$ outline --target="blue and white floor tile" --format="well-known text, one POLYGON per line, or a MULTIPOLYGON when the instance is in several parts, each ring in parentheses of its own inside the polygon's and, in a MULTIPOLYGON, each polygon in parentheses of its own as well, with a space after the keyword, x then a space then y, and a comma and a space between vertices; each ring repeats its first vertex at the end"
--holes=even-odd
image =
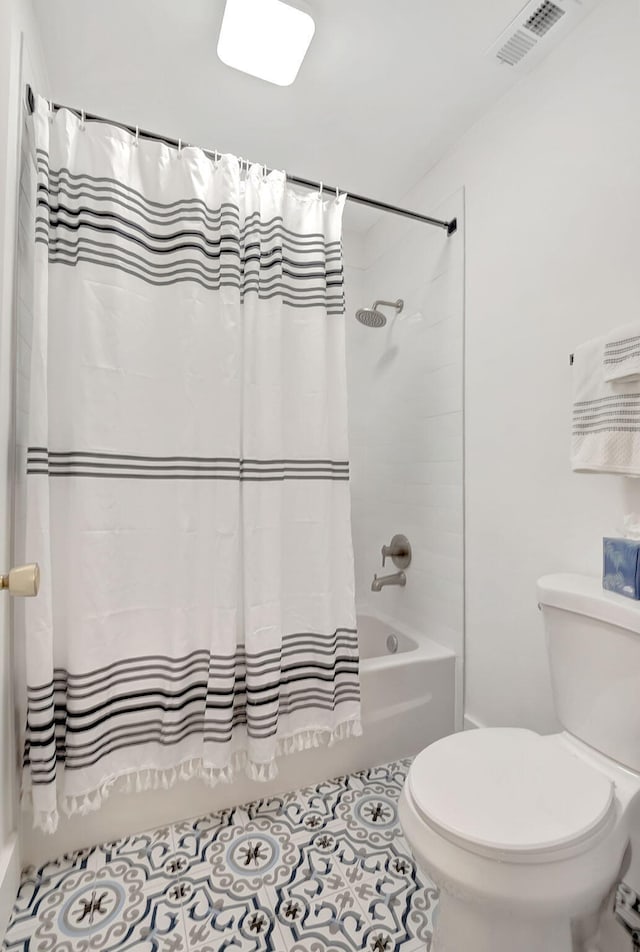
POLYGON ((3 947, 6 952, 109 952, 225 952, 428 952, 431 946, 433 912, 438 892, 418 871, 398 824, 397 802, 410 761, 402 761, 363 771, 297 791, 102 845, 25 872, 3 947))

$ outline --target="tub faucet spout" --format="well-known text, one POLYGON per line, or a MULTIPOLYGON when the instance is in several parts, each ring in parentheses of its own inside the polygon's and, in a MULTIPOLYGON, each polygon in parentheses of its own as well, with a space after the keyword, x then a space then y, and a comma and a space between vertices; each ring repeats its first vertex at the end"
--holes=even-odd
POLYGON ((396 585, 404 587, 406 584, 406 575, 404 571, 398 571, 398 572, 384 576, 379 577, 377 574, 374 574, 374 578, 372 582, 371 589, 372 591, 377 592, 381 591, 384 586, 391 585, 396 585))

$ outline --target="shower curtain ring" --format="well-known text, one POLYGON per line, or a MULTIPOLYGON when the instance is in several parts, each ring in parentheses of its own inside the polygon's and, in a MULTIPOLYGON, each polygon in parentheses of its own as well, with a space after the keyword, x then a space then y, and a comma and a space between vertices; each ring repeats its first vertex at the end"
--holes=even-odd
POLYGON ((323 183, 324 182, 320 181, 319 186, 319 198, 322 199, 323 191, 323 183))
POLYGON ((83 108, 81 111, 81 129, 84 131, 86 127, 85 116, 85 111, 83 108))
POLYGON ((177 154, 177 158, 181 159, 182 157, 181 153, 182 151, 182 141, 180 138, 178 141, 177 154))
POLYGON ((48 100, 48 110, 49 108, 48 116, 49 122, 52 123, 54 115, 53 104, 51 100, 48 100))
POLYGON ((134 146, 138 146, 139 142, 139 127, 136 123, 136 128, 134 142, 134 146))

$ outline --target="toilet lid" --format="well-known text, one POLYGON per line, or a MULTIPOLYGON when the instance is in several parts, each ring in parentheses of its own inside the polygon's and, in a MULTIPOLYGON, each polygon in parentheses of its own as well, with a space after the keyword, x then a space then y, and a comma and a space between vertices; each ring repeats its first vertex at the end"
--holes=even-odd
POLYGON ((614 800, 613 784, 604 776, 564 748, 556 737, 545 737, 525 729, 497 728, 470 730, 449 736, 431 745, 416 757, 409 772, 408 786, 416 806, 428 823, 472 851, 483 853, 533 854, 573 846, 594 834, 612 812, 614 800))

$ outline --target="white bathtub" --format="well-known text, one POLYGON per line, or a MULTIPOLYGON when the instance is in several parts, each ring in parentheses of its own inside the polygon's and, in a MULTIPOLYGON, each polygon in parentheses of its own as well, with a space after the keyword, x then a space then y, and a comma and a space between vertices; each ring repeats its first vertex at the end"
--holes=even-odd
POLYGON ((424 636, 407 632, 393 624, 368 615, 358 617, 361 675, 363 735, 327 748, 319 748, 282 758, 279 762, 279 776, 269 783, 255 783, 242 776, 230 784, 222 783, 212 789, 197 781, 179 784, 171 790, 150 791, 137 795, 112 794, 99 812, 69 821, 62 816, 57 834, 47 836, 31 829, 31 815, 23 814, 22 848, 24 862, 37 864, 75 849, 253 800, 299 788, 318 781, 415 754, 430 743, 454 731, 454 653, 424 636), (397 637, 397 652, 392 654, 386 644, 390 635, 397 637))
POLYGON ((433 741, 454 731, 455 653, 426 637, 406 632, 394 624, 369 615, 360 615, 358 621, 361 673, 363 735, 357 742, 359 749, 354 755, 360 768, 415 754, 433 741), (392 654, 386 644, 389 636, 397 638, 397 652, 392 654))

